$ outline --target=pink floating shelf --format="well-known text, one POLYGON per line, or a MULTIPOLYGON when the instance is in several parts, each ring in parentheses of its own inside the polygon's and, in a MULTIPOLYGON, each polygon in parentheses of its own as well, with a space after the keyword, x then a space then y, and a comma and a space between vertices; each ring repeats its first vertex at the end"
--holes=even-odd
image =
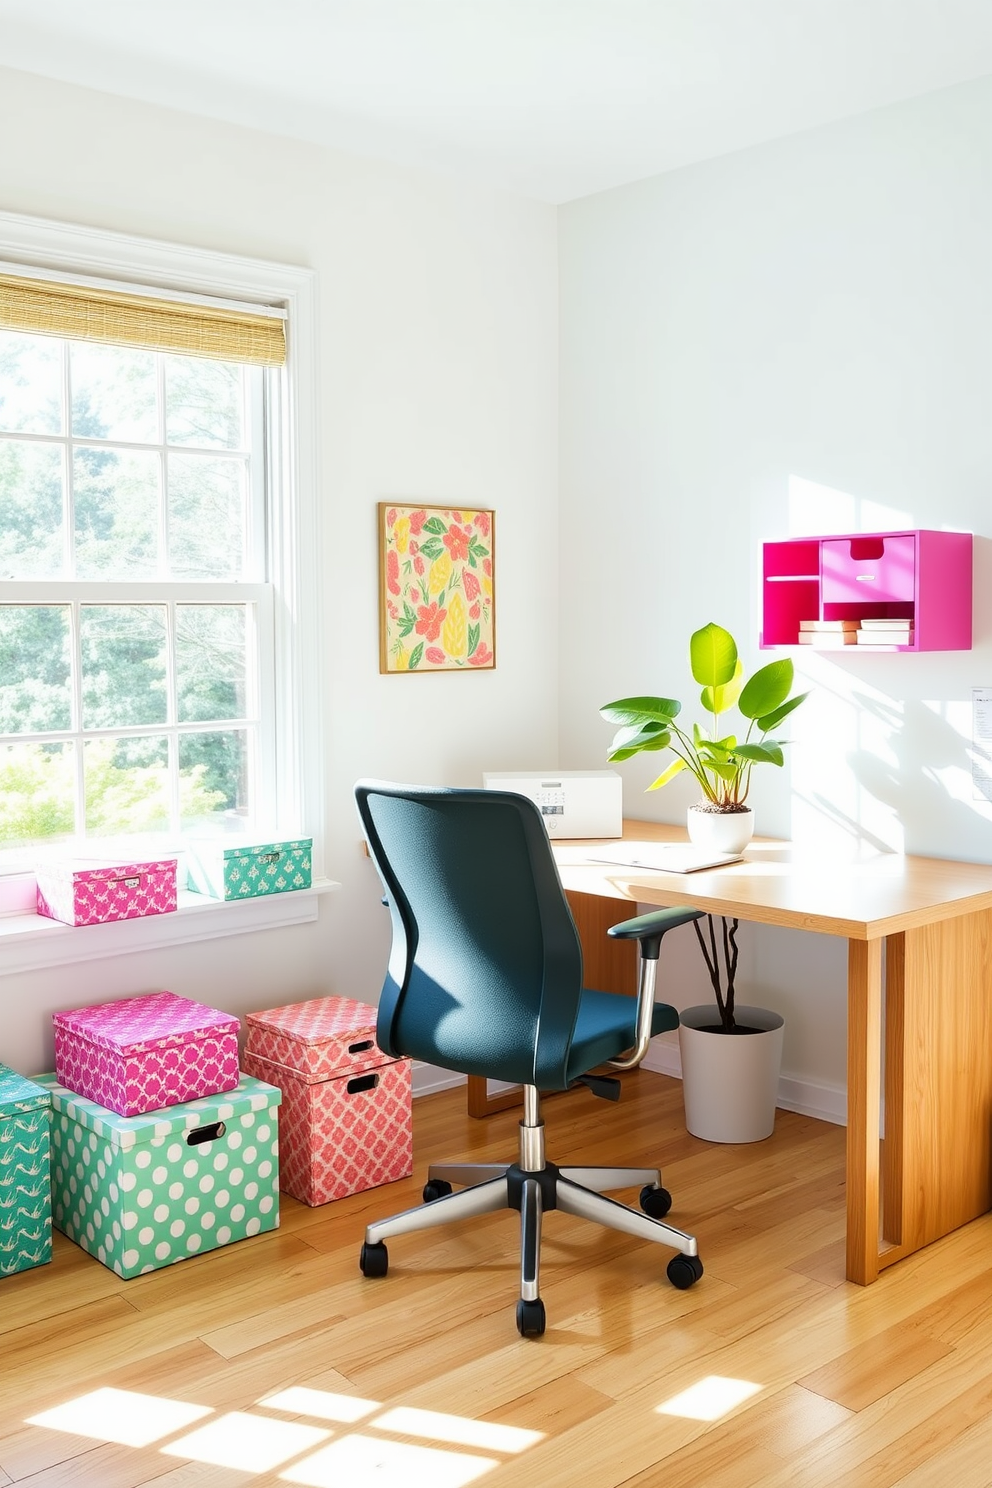
POLYGON ((763 544, 762 606, 763 612, 762 647, 798 645, 801 621, 912 621, 912 639, 906 644, 841 645, 844 654, 871 651, 971 650, 972 644, 972 533, 911 530, 873 534, 865 533, 797 538, 763 544))

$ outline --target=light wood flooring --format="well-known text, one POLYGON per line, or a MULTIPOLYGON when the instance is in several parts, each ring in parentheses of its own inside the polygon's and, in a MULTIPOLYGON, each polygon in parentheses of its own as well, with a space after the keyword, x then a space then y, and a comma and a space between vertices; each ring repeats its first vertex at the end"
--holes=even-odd
POLYGON ((124 1283, 59 1235, 52 1265, 0 1281, 0 1483, 48 1488, 234 1488, 290 1482, 346 1488, 456 1488, 460 1485, 616 1488, 827 1488, 987 1488, 992 1482, 992 1216, 983 1217, 860 1289, 843 1280, 844 1131, 783 1111, 770 1141, 746 1147, 713 1147, 684 1133, 679 1083, 643 1070, 625 1078, 621 1104, 611 1106, 582 1091, 544 1102, 549 1156, 559 1162, 659 1164, 676 1200, 671 1219, 697 1235, 707 1274, 688 1293, 674 1290, 664 1277, 668 1252, 555 1213, 545 1220, 542 1279, 549 1329, 541 1340, 520 1340, 513 1320, 518 1281, 516 1214, 392 1240, 388 1278, 362 1279, 356 1262, 365 1222, 418 1202, 428 1160, 496 1161, 515 1155, 517 1112, 471 1122, 462 1088, 415 1101, 415 1178, 313 1211, 284 1198, 280 1230, 124 1283), (695 1419, 675 1397, 714 1399, 713 1377, 748 1395, 716 1419, 695 1419), (173 1402, 200 1408, 193 1423, 153 1414, 173 1402), (72 1401, 104 1392, 72 1416, 72 1401))

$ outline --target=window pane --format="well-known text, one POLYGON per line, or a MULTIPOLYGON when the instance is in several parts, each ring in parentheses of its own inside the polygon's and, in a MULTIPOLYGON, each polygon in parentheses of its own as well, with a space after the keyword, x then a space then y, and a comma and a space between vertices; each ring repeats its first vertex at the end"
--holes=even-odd
POLYGON ((158 570, 158 535, 160 458, 156 453, 81 447, 75 450, 73 473, 77 576, 85 579, 103 576, 138 578, 154 577, 158 570))
POLYGON ((146 443, 156 442, 158 438, 157 390, 155 353, 139 349, 70 341, 71 422, 73 436, 146 443))
POLYGON ((200 458, 170 454, 168 458, 168 503, 170 570, 173 577, 181 579, 237 579, 243 577, 245 554, 245 461, 237 457, 200 458))
POLYGON ((247 607, 242 605, 178 605, 176 615, 177 715, 180 723, 243 718, 246 714, 246 633, 247 607))
POLYGON ((0 845, 9 846, 45 839, 49 840, 70 836, 74 831, 75 759, 73 744, 15 744, 0 746, 0 845))
POLYGON ((164 606, 107 605, 83 606, 80 611, 80 632, 82 663, 83 727, 88 729, 138 726, 165 722, 167 717, 166 673, 166 612, 164 606))
POLYGON ((0 439, 0 578, 20 579, 61 577, 63 569, 63 467, 61 448, 18 440, 0 439))
POLYGON ((247 729, 181 735, 179 743, 181 829, 185 831, 210 826, 226 826, 230 817, 247 818, 251 816, 249 781, 247 729))
POLYGON ((0 335, 0 430, 38 434, 59 434, 62 428, 62 342, 51 337, 1 330, 0 335))
POLYGON ((197 357, 165 356, 166 398, 166 439, 168 444, 231 449, 243 448, 243 415, 244 399, 243 370, 241 366, 197 357))
POLYGON ((51 606, 0 606, 0 734, 43 733, 69 729, 71 724, 70 647, 70 611, 67 605, 51 606))
POLYGON ((169 824, 168 747, 165 737, 90 740, 84 744, 85 826, 88 835, 128 834, 168 830, 169 824))

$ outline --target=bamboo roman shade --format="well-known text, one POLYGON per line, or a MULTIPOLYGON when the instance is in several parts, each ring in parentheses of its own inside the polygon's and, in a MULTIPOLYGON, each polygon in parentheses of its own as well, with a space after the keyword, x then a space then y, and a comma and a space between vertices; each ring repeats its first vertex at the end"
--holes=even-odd
POLYGON ((122 345, 247 364, 278 366, 286 362, 285 324, 281 316, 190 301, 161 299, 89 286, 0 274, 0 327, 11 330, 122 345))

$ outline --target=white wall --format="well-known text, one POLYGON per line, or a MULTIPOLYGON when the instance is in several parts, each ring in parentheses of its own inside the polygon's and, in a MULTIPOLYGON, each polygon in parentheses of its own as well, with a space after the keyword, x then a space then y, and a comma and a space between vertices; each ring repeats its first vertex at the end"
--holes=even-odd
MULTIPOLYGON (((989 441, 992 355, 992 81, 984 80, 579 201, 560 211, 562 624, 561 767, 600 766, 611 734, 596 708, 611 697, 656 692, 697 704, 687 665, 687 635, 712 618, 736 634, 748 672, 772 655, 757 650, 760 543, 789 535, 909 526, 968 529, 976 532, 976 640, 971 653, 801 657, 814 697, 795 717, 791 762, 781 774, 768 767, 751 792, 760 830, 830 847, 859 842, 926 854, 992 861, 989 805, 972 800, 969 753, 971 688, 992 685, 992 445, 989 441)), ((749 935, 745 992, 788 1015, 784 1073, 829 1091, 844 1084, 846 956, 843 942, 766 930, 749 935)), ((657 756, 624 764, 626 812, 677 821, 694 795, 681 781, 656 796, 640 794, 657 772, 657 756)), ((674 963, 690 984, 672 997, 683 1004, 708 995, 688 941, 674 963)))
POLYGON ((303 265, 318 272, 324 608, 321 642, 328 843, 325 868, 344 888, 323 898, 317 924, 0 979, 0 1059, 26 1072, 51 1066, 50 1010, 164 986, 238 1012, 328 991, 377 1001, 387 948, 387 924, 372 867, 362 856, 350 788, 359 774, 457 784, 478 784, 484 768, 510 768, 537 753, 554 763, 557 749, 556 394, 556 229, 554 209, 204 119, 0 69, 0 209, 303 265), (497 670, 487 673, 381 677, 378 672, 375 503, 393 497, 497 509, 497 670))

